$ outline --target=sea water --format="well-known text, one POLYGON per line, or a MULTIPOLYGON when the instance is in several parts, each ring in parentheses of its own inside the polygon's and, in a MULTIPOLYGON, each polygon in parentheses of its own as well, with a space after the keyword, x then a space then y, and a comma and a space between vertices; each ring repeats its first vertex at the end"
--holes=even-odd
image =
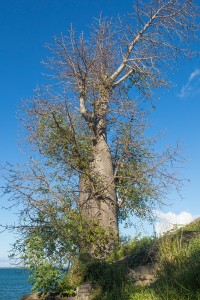
POLYGON ((31 287, 30 282, 29 284, 27 280, 28 278, 28 271, 22 269, 8 268, 0 268, 0 300, 20 300, 22 296, 26 294, 31 293, 31 287))

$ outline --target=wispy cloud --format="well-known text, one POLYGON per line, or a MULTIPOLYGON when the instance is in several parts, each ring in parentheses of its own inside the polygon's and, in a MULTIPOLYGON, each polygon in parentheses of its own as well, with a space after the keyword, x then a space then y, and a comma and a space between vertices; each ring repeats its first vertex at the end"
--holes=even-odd
POLYGON ((200 94, 200 69, 197 69, 191 73, 186 84, 182 86, 180 93, 178 95, 180 98, 193 97, 198 94, 200 94))
POLYGON ((156 211, 155 213, 157 218, 157 221, 155 225, 155 231, 157 236, 161 236, 164 232, 168 231, 174 227, 175 226, 179 226, 184 225, 191 222, 194 218, 191 214, 192 213, 186 212, 184 211, 178 214, 176 214, 172 212, 164 213, 160 211, 156 211))

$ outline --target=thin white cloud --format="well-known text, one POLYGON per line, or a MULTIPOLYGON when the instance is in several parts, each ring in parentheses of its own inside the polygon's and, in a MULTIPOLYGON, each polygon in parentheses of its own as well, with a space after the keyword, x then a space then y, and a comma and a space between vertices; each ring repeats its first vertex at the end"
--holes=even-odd
POLYGON ((192 97, 200 93, 200 69, 197 69, 191 73, 186 84, 182 86, 181 90, 178 96, 181 98, 192 97))
POLYGON ((192 72, 189 78, 189 82, 190 82, 196 77, 200 75, 200 69, 196 69, 196 70, 192 72))
POLYGON ((155 224, 155 231, 157 236, 161 236, 164 232, 166 232, 170 230, 175 226, 181 226, 189 223, 195 218, 190 214, 192 213, 186 212, 184 211, 178 214, 176 214, 172 212, 164 213, 160 211, 156 211, 155 213, 157 218, 157 222, 155 224))

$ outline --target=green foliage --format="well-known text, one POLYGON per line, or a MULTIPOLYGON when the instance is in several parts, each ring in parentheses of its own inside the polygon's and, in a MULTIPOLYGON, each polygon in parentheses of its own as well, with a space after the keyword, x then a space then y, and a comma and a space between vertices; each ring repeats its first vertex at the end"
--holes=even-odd
POLYGON ((26 250, 23 255, 22 259, 26 262, 25 265, 31 271, 31 275, 30 279, 33 284, 33 290, 48 294, 56 293, 65 296, 73 296, 77 287, 85 282, 90 282, 94 287, 94 300, 181 300, 200 300, 200 243, 198 235, 200 224, 193 224, 184 228, 166 234, 164 237, 157 239, 149 237, 128 239, 121 242, 114 252, 106 259, 94 259, 86 252, 82 252, 78 256, 74 256, 73 264, 68 271, 63 271, 63 260, 59 265, 58 253, 55 252, 55 245, 49 241, 49 245, 42 237, 41 239, 42 234, 32 231, 32 235, 26 239, 26 250), (128 274, 130 269, 138 265, 145 264, 151 261, 150 253, 153 248, 157 259, 158 273, 158 279, 151 287, 143 287, 135 286, 129 279, 128 274))
POLYGON ((158 280, 150 287, 133 287, 128 299, 139 299, 144 300, 148 299, 155 300, 200 300, 200 243, 199 236, 200 222, 198 221, 187 225, 181 229, 176 229, 157 240, 153 246, 157 248, 157 260, 158 274, 157 272, 158 280))
POLYGON ((184 226, 184 231, 188 230, 186 231, 196 232, 198 234, 200 231, 200 218, 197 218, 196 220, 184 226))
POLYGON ((88 157, 91 152, 91 139, 85 126, 82 120, 76 116, 76 120, 73 120, 73 126, 69 122, 69 121, 62 113, 62 111, 58 112, 59 111, 54 112, 46 110, 45 115, 37 120, 36 127, 36 140, 42 154, 48 158, 49 162, 69 164, 69 165, 78 170, 88 169, 88 163, 89 165, 88 157))
POLYGON ((141 287, 137 287, 133 285, 129 285, 129 290, 128 288, 129 293, 129 297, 126 299, 131 300, 160 300, 159 296, 158 295, 154 289, 152 288, 141 287))
POLYGON ((188 231, 180 230, 175 234, 168 234, 162 239, 160 247, 159 256, 159 277, 158 286, 167 285, 169 292, 176 293, 182 295, 183 299, 199 299, 200 293, 200 242, 199 237, 190 237, 189 240, 186 236, 186 232, 188 235, 188 231))
POLYGON ((92 261, 87 264, 87 269, 86 280, 88 280, 97 285, 105 292, 107 292, 113 290, 113 286, 116 290, 116 287, 121 288, 123 283, 125 280, 125 276, 127 272, 126 268, 122 265, 114 263, 110 263, 103 261, 92 261))
MULTIPOLYGON (((72 291, 77 286, 84 282, 90 282, 94 287, 94 300, 124 300, 133 299, 135 298, 130 298, 133 293, 138 293, 137 299, 143 299, 139 297, 139 291, 128 278, 129 268, 142 262, 145 263, 149 259, 148 252, 154 242, 154 239, 148 238, 139 239, 138 237, 124 242, 120 244, 115 252, 107 258, 107 260, 92 259, 88 253, 81 253, 66 276, 64 280, 67 284, 67 288, 72 287, 72 291), (123 261, 119 260, 126 256, 130 256, 130 259, 123 261), (144 256, 142 261, 142 255, 144 256)), ((143 291, 144 295, 150 295, 154 292, 143 291)))
POLYGON ((114 260, 118 260, 127 256, 130 256, 129 261, 129 266, 132 267, 136 266, 143 263, 144 264, 150 261, 149 252, 154 244, 155 244, 155 238, 151 237, 147 237, 139 238, 141 237, 136 237, 134 238, 128 239, 120 243, 112 253, 108 259, 112 261, 114 260))
POLYGON ((131 254, 131 256, 130 267, 134 267, 138 265, 139 264, 145 264, 151 262, 150 251, 151 250, 153 245, 155 245, 155 238, 149 237, 146 237, 139 239, 135 245, 135 246, 131 254))
POLYGON ((127 277, 126 277, 128 270, 126 266, 122 264, 114 262, 113 263, 103 260, 93 259, 86 253, 82 253, 79 258, 74 264, 68 275, 68 282, 73 286, 79 285, 84 282, 89 282, 93 285, 94 289, 94 299, 114 299, 125 299, 121 297, 123 293, 122 291, 126 281, 127 281, 127 277))
POLYGON ((135 103, 128 103, 130 111, 128 110, 123 116, 125 120, 120 120, 117 130, 118 138, 116 144, 112 145, 113 149, 112 154, 115 167, 117 171, 115 177, 115 183, 119 199, 121 199, 121 203, 118 214, 119 221, 128 221, 131 223, 129 219, 130 215, 135 215, 141 218, 150 219, 152 215, 151 210, 151 206, 152 204, 151 199, 157 200, 161 190, 158 184, 157 177, 158 166, 156 161, 159 156, 154 153, 153 147, 152 147, 155 141, 143 138, 145 126, 142 126, 133 124, 133 118, 132 111, 135 110, 136 118, 141 118, 139 108, 135 103), (152 165, 157 165, 157 166, 154 170, 156 172, 152 172, 152 165), (135 126, 134 130, 132 126, 135 126))
POLYGON ((35 291, 44 293, 44 294, 53 292, 57 290, 59 281, 62 276, 62 271, 61 266, 56 266, 52 257, 48 257, 47 255, 44 243, 40 236, 36 235, 32 235, 31 237, 26 240, 26 251, 22 254, 21 258, 25 261, 25 267, 30 271, 30 275, 29 280, 32 284, 32 290, 35 291))
POLYGON ((112 238, 99 226, 97 222, 88 222, 75 213, 75 210, 71 215, 67 214, 68 211, 64 212, 54 205, 47 207, 45 212, 40 211, 34 216, 35 220, 35 226, 25 227, 23 234, 22 241, 18 240, 13 247, 13 257, 16 255, 20 257, 24 267, 31 271, 29 280, 32 284, 33 291, 37 291, 43 293, 57 293, 67 295, 73 294, 76 287, 82 283, 85 276, 87 263, 84 263, 83 254, 81 257, 81 264, 77 259, 79 251, 80 242, 83 248, 89 251, 93 248, 93 256, 100 257, 102 249, 106 247, 112 238), (70 266, 73 265, 69 272, 65 273, 62 269, 70 266))
POLYGON ((72 282, 71 278, 69 274, 70 274, 69 272, 65 272, 63 276, 59 282, 56 292, 56 294, 58 294, 62 296, 73 296, 75 295, 75 291, 78 285, 77 282, 72 282))

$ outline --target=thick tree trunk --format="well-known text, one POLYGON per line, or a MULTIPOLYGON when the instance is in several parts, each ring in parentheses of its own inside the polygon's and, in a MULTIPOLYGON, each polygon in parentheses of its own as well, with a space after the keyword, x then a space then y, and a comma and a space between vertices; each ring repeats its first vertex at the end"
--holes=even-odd
POLYGON ((93 146, 92 153, 93 160, 90 165, 90 173, 88 177, 83 174, 80 180, 80 192, 79 207, 82 215, 88 217, 92 220, 98 221, 100 226, 105 230, 106 234, 110 234, 116 238, 118 238, 117 204, 116 192, 115 188, 113 172, 113 168, 110 150, 103 136, 98 139, 97 143, 93 146))

